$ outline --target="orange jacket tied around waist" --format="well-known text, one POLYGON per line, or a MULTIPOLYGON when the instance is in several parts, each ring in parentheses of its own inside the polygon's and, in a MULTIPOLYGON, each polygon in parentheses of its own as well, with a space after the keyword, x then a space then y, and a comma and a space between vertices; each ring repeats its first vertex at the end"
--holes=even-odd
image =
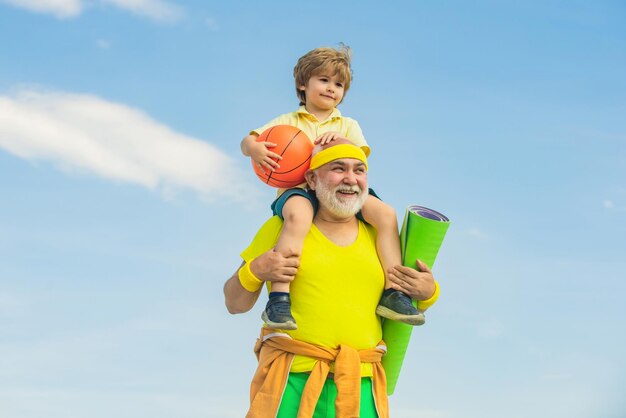
POLYGON ((250 405, 246 418, 272 418, 276 417, 287 380, 293 358, 296 354, 306 356, 317 360, 306 383, 302 396, 297 418, 311 418, 313 414, 324 384, 329 374, 331 363, 334 363, 334 381, 337 388, 337 397, 335 402, 336 416, 340 418, 358 418, 360 406, 360 387, 361 383, 360 362, 373 363, 373 395, 379 418, 389 418, 385 374, 381 361, 387 347, 382 340, 377 347, 358 351, 346 345, 340 345, 338 349, 325 348, 292 339, 289 335, 266 328, 262 328, 260 337, 257 341, 254 351, 257 356, 259 363, 251 384, 250 405))

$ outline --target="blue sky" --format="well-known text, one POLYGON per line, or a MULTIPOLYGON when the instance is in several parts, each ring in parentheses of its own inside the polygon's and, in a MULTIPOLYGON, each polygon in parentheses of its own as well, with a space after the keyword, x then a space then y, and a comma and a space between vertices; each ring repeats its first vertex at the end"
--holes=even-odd
POLYGON ((326 4, 283 2, 217 2, 149 0, 0 0, 0 373, 0 416, 11 418, 243 417, 255 361, 251 349, 259 329, 262 303, 246 315, 228 316, 223 304, 222 285, 240 263, 239 254, 268 215, 273 192, 258 181, 239 150, 239 141, 248 131, 297 106, 291 72, 297 58, 312 48, 344 42, 353 48, 354 81, 340 110, 359 121, 372 148, 370 183, 401 215, 410 203, 431 207, 448 215, 453 222, 433 272, 443 287, 441 299, 427 314, 427 325, 415 330, 391 408, 393 417, 448 418, 622 418, 626 412, 623 389, 626 384, 626 309, 622 300, 626 287, 626 6, 620 1, 458 1, 338 2, 326 4))

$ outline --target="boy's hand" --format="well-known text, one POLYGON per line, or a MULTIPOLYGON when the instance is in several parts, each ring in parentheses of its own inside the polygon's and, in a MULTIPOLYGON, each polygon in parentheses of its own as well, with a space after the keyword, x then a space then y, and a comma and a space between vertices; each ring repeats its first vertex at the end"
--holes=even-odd
POLYGON ((277 145, 275 143, 267 142, 257 142, 255 141, 249 145, 249 155, 253 162, 261 169, 266 170, 273 171, 280 166, 276 160, 282 160, 281 156, 269 150, 277 145))
POLYGON ((338 132, 334 132, 332 131, 323 134, 317 138, 314 142, 315 145, 320 144, 320 145, 324 145, 329 143, 334 140, 340 140, 338 139, 349 140, 343 136, 338 132))

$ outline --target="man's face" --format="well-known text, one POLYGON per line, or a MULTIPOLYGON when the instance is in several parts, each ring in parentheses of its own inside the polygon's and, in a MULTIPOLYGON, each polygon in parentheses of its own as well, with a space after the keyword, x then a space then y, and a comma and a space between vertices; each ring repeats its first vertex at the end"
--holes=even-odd
POLYGON ((321 207, 325 208, 337 217, 347 217, 355 215, 361 208, 368 195, 367 172, 365 164, 357 159, 346 158, 332 161, 316 170, 314 188, 321 207))

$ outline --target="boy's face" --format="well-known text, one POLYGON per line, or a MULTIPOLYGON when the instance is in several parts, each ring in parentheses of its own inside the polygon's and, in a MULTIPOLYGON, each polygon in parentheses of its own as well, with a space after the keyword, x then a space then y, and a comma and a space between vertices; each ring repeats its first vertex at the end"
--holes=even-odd
POLYGON ((334 109, 342 100, 344 96, 344 84, 337 75, 330 75, 322 73, 323 74, 314 75, 309 79, 307 84, 298 88, 305 93, 307 110, 312 111, 328 111, 334 109))

